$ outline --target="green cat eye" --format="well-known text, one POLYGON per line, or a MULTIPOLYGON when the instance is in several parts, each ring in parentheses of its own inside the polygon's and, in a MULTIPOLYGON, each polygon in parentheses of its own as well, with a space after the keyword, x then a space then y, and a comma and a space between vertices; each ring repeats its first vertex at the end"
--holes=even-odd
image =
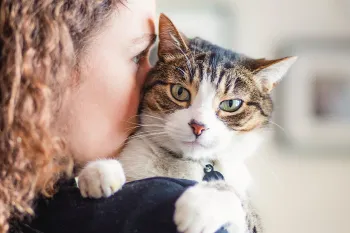
POLYGON ((190 95, 189 91, 180 85, 178 84, 175 84, 171 85, 171 93, 173 97, 177 100, 182 102, 191 100, 190 99, 190 95))
POLYGON ((226 100, 221 102, 219 106, 219 108, 223 111, 230 112, 234 112, 236 111, 242 106, 243 102, 242 100, 238 99, 229 99, 231 100, 226 100))

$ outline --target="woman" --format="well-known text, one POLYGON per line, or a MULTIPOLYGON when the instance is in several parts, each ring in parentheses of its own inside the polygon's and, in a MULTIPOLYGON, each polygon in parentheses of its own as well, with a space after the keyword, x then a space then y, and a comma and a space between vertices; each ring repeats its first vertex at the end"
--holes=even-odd
POLYGON ((0 0, 0 85, 1 89, 0 186, 0 233, 13 232, 175 232, 175 226, 172 221, 173 207, 175 201, 185 188, 193 183, 189 181, 155 178, 127 184, 123 190, 109 199, 91 200, 82 198, 74 183, 67 178, 72 177, 73 166, 77 169, 93 159, 115 156, 130 132, 138 107, 139 95, 146 73, 150 68, 148 60, 148 52, 155 39, 154 19, 155 15, 155 0, 149 0, 54 0, 0 0), (60 185, 54 185, 61 179, 60 185), (56 195, 49 199, 57 191, 56 195))

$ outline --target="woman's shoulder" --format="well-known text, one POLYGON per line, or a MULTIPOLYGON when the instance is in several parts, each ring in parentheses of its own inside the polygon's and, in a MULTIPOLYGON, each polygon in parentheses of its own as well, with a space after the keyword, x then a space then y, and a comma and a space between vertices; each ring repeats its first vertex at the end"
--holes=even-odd
POLYGON ((21 222, 20 226, 23 230, 19 232, 32 233, 48 232, 52 233, 71 232, 77 233, 82 232, 87 233, 106 232, 136 232, 176 232, 176 228, 172 220, 175 202, 187 187, 194 185, 195 181, 157 177, 127 183, 123 188, 114 195, 108 198, 95 199, 83 198, 80 194, 79 190, 74 180, 65 181, 60 183, 59 191, 50 199, 41 197, 37 200, 35 210, 36 216, 30 223, 21 222))

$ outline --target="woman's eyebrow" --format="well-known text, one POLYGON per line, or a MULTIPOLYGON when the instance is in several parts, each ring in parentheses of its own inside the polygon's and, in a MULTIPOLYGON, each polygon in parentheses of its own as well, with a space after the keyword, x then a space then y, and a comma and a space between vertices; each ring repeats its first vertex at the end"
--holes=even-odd
POLYGON ((132 40, 132 42, 134 45, 137 44, 142 44, 146 43, 150 45, 152 45, 156 40, 156 36, 157 38, 156 34, 145 34, 132 40))

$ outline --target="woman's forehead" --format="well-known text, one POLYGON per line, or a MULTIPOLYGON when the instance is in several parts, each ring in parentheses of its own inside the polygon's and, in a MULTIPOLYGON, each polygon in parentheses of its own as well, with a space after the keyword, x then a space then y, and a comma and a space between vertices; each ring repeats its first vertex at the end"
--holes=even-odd
POLYGON ((155 9, 155 5, 152 4, 155 0, 130 0, 121 4, 104 25, 102 29, 98 31, 92 42, 89 46, 94 54, 98 50, 103 50, 104 47, 109 47, 109 49, 117 52, 120 50, 130 51, 127 53, 132 53, 134 50, 137 51, 141 48, 146 48, 152 41, 155 36, 155 25, 154 21, 155 9), (147 1, 151 4, 146 4, 147 1))
POLYGON ((135 46, 135 44, 148 43, 154 37, 155 33, 155 25, 154 21, 155 17, 155 7, 154 0, 130 0, 126 2, 122 6, 122 3, 111 17, 107 23, 103 33, 101 35, 105 34, 109 34, 108 38, 109 37, 113 39, 115 43, 129 47, 135 46))
POLYGON ((132 38, 136 38, 140 37, 144 34, 155 34, 155 25, 154 23, 156 11, 155 4, 155 0, 131 0, 126 2, 120 7, 117 12, 116 18, 119 22, 119 25, 124 29, 127 36, 129 35, 132 38))

